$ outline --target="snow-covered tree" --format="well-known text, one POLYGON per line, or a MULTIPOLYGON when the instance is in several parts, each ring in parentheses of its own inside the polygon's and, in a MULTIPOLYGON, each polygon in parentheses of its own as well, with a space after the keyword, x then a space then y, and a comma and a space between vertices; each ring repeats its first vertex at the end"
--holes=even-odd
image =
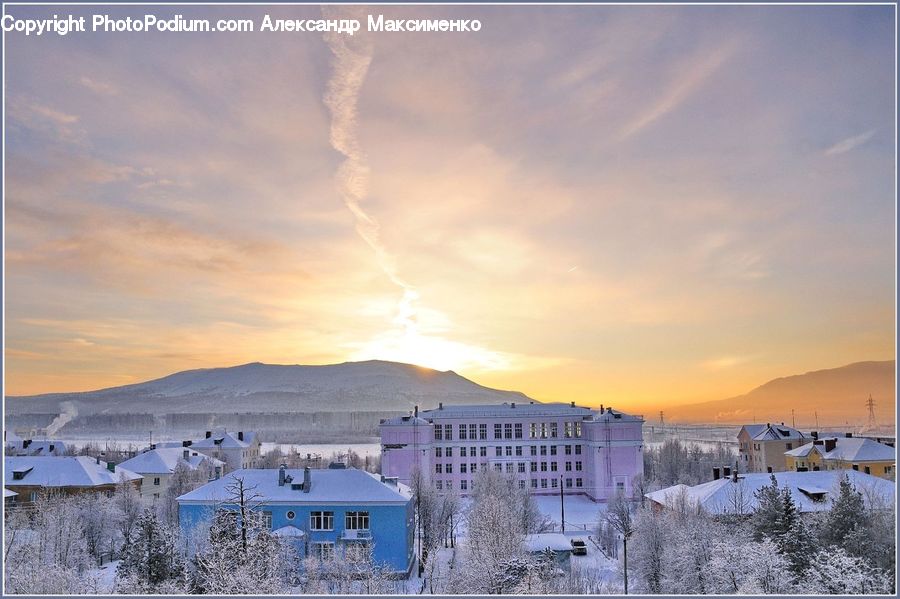
POLYGON ((631 503, 625 498, 623 493, 617 493, 611 501, 609 502, 605 516, 606 521, 619 535, 623 543, 623 575, 625 592, 628 593, 628 543, 636 530, 631 503))
POLYGON ((172 594, 186 591, 187 577, 186 562, 179 549, 177 530, 163 523, 152 509, 145 509, 137 521, 131 535, 130 541, 126 546, 117 570, 117 591, 129 593, 161 593, 172 594))
POLYGON ((849 595, 853 594, 890 594, 893 582, 887 573, 873 568, 862 558, 850 555, 840 547, 834 547, 815 553, 802 583, 801 590, 808 593, 849 595))

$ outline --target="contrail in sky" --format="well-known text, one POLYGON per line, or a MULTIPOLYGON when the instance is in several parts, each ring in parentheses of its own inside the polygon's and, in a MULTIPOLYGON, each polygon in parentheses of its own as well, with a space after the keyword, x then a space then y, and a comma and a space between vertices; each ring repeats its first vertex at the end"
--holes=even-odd
POLYGON ((334 56, 332 75, 328 82, 324 101, 331 114, 330 142, 332 146, 346 158, 339 168, 336 176, 340 193, 345 204, 356 218, 356 231, 374 251, 380 267, 389 279, 404 291, 395 322, 405 327, 408 332, 415 332, 415 301, 419 298, 415 288, 400 277, 394 257, 379 239, 380 224, 361 206, 368 192, 369 168, 357 135, 357 102, 372 59, 373 49, 371 43, 361 36, 351 38, 346 34, 330 32, 325 35, 325 40, 334 56))

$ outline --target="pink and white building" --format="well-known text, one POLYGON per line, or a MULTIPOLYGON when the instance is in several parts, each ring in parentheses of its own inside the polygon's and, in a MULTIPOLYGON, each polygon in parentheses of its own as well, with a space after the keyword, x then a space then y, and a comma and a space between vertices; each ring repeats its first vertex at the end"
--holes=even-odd
POLYGON ((516 476, 521 487, 530 487, 535 494, 559 494, 561 487, 566 494, 584 494, 596 501, 606 501, 618 491, 631 495, 633 477, 643 474, 643 418, 602 407, 599 411, 571 404, 553 403, 511 403, 490 405, 453 405, 385 420, 380 425, 382 452, 382 473, 408 484, 413 471, 418 468, 429 477, 438 490, 458 489, 464 495, 470 491, 480 469, 491 468, 516 476))

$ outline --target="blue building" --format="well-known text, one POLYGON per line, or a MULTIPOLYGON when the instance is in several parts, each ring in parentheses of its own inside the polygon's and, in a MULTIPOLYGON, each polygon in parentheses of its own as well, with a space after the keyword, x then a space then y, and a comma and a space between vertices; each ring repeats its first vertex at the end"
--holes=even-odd
POLYGON ((351 544, 362 543, 371 544, 375 561, 398 573, 407 574, 412 567, 414 556, 414 507, 409 489, 394 479, 388 479, 356 469, 300 470, 282 469, 241 469, 228 474, 178 498, 180 525, 187 538, 204 533, 217 509, 236 509, 233 498, 234 483, 242 478, 245 488, 250 488, 273 533, 294 544, 303 555, 328 556, 351 544))

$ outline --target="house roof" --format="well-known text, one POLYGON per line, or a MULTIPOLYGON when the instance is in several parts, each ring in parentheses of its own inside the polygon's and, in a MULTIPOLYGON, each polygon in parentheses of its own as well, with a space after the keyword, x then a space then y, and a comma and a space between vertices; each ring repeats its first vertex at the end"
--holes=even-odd
POLYGON ((67 456, 63 457, 45 456, 4 457, 5 487, 26 486, 55 487, 89 487, 119 483, 123 476, 128 481, 143 478, 132 471, 117 466, 114 471, 108 470, 106 462, 97 463, 94 459, 86 456, 67 456), (23 479, 15 480, 13 476, 14 472, 24 472, 23 479))
POLYGON ((4 488, 4 492, 3 495, 4 499, 7 498, 17 496, 18 494, 17 492, 4 488))
POLYGON ((238 434, 222 431, 213 432, 210 437, 197 440, 193 440, 190 447, 195 448, 215 448, 217 447, 225 449, 234 448, 245 448, 250 446, 254 441, 256 437, 256 433, 251 431, 243 432, 243 440, 238 440, 238 434))
POLYGON ((752 440, 761 441, 802 439, 807 438, 802 432, 794 428, 785 425, 769 424, 752 436, 752 440))
POLYGON ((441 408, 421 411, 419 417, 430 420, 435 420, 469 418, 502 418, 525 417, 578 417, 596 420, 606 420, 643 421, 641 417, 626 414, 608 407, 602 413, 583 406, 574 406, 570 403, 557 403, 505 402, 501 404, 464 405, 446 405, 441 408))
POLYGON ((826 439, 820 437, 821 444, 816 444, 812 442, 803 445, 793 450, 785 452, 785 455, 793 457, 806 457, 814 450, 823 456, 823 460, 835 460, 851 462, 863 462, 896 461, 896 449, 867 438, 841 437, 826 439), (824 441, 835 441, 835 447, 829 451, 825 450, 824 441))
POLYGON ((203 464, 207 464, 211 467, 222 466, 224 462, 187 448, 179 447, 165 447, 146 451, 120 464, 124 468, 140 474, 171 474, 179 463, 185 463, 191 470, 195 470, 203 464), (183 458, 185 449, 189 452, 188 459, 183 458))
MULTIPOLYGON (((828 471, 786 472, 773 473, 780 488, 790 488, 792 498, 802 512, 828 511, 832 504, 827 498, 835 496, 839 478, 846 475, 852 484, 862 493, 868 505, 873 498, 891 504, 895 503, 894 484, 890 481, 853 470, 832 470, 828 471), (825 501, 815 501, 823 492, 825 496, 825 501)), ((763 473, 740 474, 737 483, 730 477, 720 479, 694 486, 677 485, 649 493, 644 496, 659 504, 669 506, 683 493, 689 505, 700 507, 710 514, 751 513, 758 504, 755 494, 761 487, 769 485, 773 474, 763 473)))
MULTIPOLYGON (((247 487, 253 487, 253 493, 258 495, 260 501, 271 503, 311 504, 332 503, 391 503, 406 504, 410 499, 411 495, 406 485, 382 483, 379 476, 352 468, 338 470, 316 469, 310 471, 311 487, 309 493, 293 488, 290 482, 278 486, 279 469, 240 469, 177 498, 180 503, 227 503, 232 497, 231 487, 237 479, 242 479, 247 487)), ((285 469, 286 475, 292 477, 294 485, 303 481, 304 473, 303 469, 285 469)))

